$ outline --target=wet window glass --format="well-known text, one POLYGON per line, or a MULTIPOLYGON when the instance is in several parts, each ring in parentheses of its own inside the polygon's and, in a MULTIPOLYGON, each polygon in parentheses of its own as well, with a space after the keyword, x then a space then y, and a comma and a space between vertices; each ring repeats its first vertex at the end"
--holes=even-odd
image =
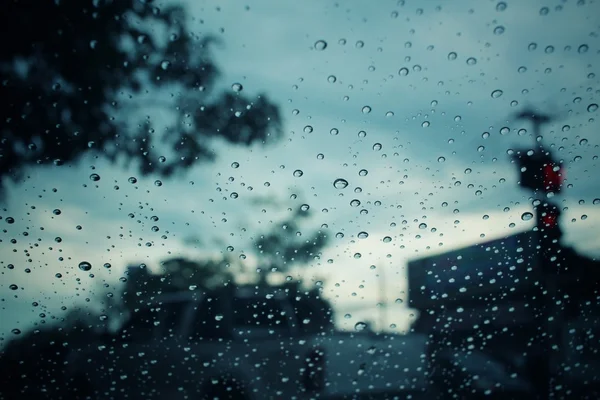
POLYGON ((600 398, 600 230, 600 146, 600 2, 596 0, 380 0, 230 1, 208 0, 7 0, 0 2, 0 24, 6 34, 0 45, 0 399, 347 399, 360 398, 455 399, 504 398, 559 399, 600 398))

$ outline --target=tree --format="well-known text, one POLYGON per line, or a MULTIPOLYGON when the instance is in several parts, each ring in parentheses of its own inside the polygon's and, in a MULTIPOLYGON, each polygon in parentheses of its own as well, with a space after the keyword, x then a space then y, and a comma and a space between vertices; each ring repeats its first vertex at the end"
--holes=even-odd
POLYGON ((17 181, 22 178, 27 166, 61 164, 79 161, 84 154, 94 153, 113 162, 136 163, 141 174, 154 173, 168 177, 214 156, 208 145, 211 139, 221 138, 232 144, 266 143, 282 136, 281 123, 278 108, 263 95, 251 100, 242 94, 242 84, 233 84, 231 92, 215 93, 215 83, 219 73, 210 56, 210 46, 217 40, 209 36, 200 37, 189 29, 184 8, 178 5, 160 5, 151 0, 7 0, 0 4, 0 25, 12 36, 0 44, 0 116, 3 122, 0 130, 0 180, 7 178, 17 181), (164 122, 160 133, 156 130, 161 121, 142 114, 156 114, 154 108, 169 112, 171 122, 164 122))
POLYGON ((116 309, 124 307, 127 312, 139 306, 139 301, 161 293, 175 292, 195 290, 200 291, 213 290, 226 284, 233 283, 234 278, 233 261, 226 258, 215 259, 211 258, 199 259, 194 260, 181 257, 177 257, 161 261, 161 271, 156 274, 150 273, 145 265, 129 266, 128 271, 128 278, 121 297, 116 299, 118 303, 116 309))
POLYGON ((303 206, 294 212, 290 218, 278 224, 277 228, 265 234, 263 234, 254 242, 258 251, 257 255, 261 264, 262 280, 270 270, 275 270, 281 272, 289 270, 293 265, 302 264, 306 264, 318 257, 322 249, 327 245, 329 238, 324 231, 318 230, 308 235, 303 234, 300 228, 301 220, 309 218, 310 212, 303 206))

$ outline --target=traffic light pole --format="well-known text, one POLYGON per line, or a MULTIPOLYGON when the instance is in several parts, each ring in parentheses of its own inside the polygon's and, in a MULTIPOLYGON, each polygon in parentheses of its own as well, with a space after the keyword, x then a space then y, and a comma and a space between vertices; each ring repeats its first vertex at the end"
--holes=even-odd
POLYGON ((542 365, 533 366, 542 373, 535 385, 540 398, 545 400, 551 397, 554 386, 555 375, 560 355, 562 332, 563 318, 558 301, 559 292, 558 271, 559 266, 558 257, 560 247, 559 242, 561 234, 559 223, 560 210, 557 205, 553 204, 546 199, 541 200, 539 194, 545 193, 547 198, 551 194, 557 194, 561 191, 563 176, 562 166, 553 160, 552 155, 543 149, 541 141, 541 126, 552 121, 552 117, 529 109, 521 111, 516 118, 531 121, 533 137, 536 145, 533 151, 527 150, 517 153, 516 160, 520 167, 521 174, 520 185, 534 192, 536 207, 536 218, 540 249, 540 261, 543 279, 542 300, 540 305, 542 309, 541 316, 544 320, 541 325, 546 332, 541 332, 547 346, 546 352, 538 359, 542 365))

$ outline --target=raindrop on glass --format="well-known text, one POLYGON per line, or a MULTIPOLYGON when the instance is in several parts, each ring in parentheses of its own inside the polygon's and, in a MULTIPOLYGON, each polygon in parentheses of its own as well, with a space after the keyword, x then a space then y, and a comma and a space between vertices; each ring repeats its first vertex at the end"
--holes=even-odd
POLYGON ((521 215, 521 219, 524 221, 528 221, 532 219, 533 217, 533 213, 529 212, 526 212, 521 215))
POLYGON ((348 181, 344 179, 340 178, 339 178, 335 180, 333 184, 335 188, 340 189, 345 189, 348 185, 348 181))
POLYGON ((323 40, 317 40, 319 41, 315 42, 314 46, 316 50, 321 51, 327 48, 327 42, 323 40))
POLYGON ((92 266, 89 262, 85 261, 81 261, 78 266, 80 270, 84 271, 88 271, 91 270, 92 266))

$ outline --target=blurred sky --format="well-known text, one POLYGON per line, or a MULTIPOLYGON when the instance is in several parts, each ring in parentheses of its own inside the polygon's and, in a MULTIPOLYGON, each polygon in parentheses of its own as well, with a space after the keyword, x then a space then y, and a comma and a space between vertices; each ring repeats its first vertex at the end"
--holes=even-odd
POLYGON ((286 137, 275 146, 245 148, 213 143, 218 159, 190 171, 183 177, 154 184, 156 177, 140 178, 135 172, 89 157, 78 165, 31 169, 26 182, 9 186, 2 216, 16 218, 11 226, 2 221, 1 263, 2 335, 17 327, 24 329, 42 312, 59 316, 61 306, 71 307, 88 297, 89 283, 102 279, 116 286, 126 264, 144 262, 154 269, 160 260, 175 255, 203 256, 225 254, 227 246, 234 246, 233 256, 248 255, 242 263, 250 270, 255 269, 252 240, 278 226, 291 210, 308 203, 314 216, 302 226, 307 235, 326 224, 332 242, 319 259, 290 274, 324 282, 324 294, 335 302, 341 327, 352 327, 357 321, 376 318, 373 309, 380 296, 379 273, 385 273, 385 292, 390 305, 386 323, 406 329, 411 311, 393 300, 406 298, 405 260, 531 229, 532 221, 521 221, 521 214, 532 209, 529 193, 517 186, 517 169, 506 152, 534 144, 529 125, 510 116, 525 105, 556 114, 560 118, 543 128, 544 141, 566 165, 568 186, 557 199, 563 206, 564 241, 586 254, 600 256, 600 241, 596 225, 600 217, 598 163, 598 108, 589 105, 600 103, 599 68, 600 4, 592 1, 378 1, 227 1, 188 1, 192 32, 221 36, 223 44, 213 49, 216 62, 221 69, 221 90, 230 90, 238 82, 249 97, 264 93, 281 107, 286 137), (76 268, 81 260, 92 262, 95 279, 76 268), (332 185, 338 177, 349 181, 347 189, 337 189, 332 185), (92 183, 89 174, 98 173, 102 180, 92 183), (361 230, 370 234, 365 240, 356 237, 361 230), (101 267, 106 261, 114 266, 109 272, 101 267), (190 236, 199 239, 194 245, 185 242, 190 236), (19 291, 8 290, 9 284, 18 284, 19 291), (42 308, 31 307, 32 300, 40 302, 42 308), (128 182, 130 176, 138 177, 136 185, 128 182), (353 198, 361 202, 357 208, 350 204, 353 198))

